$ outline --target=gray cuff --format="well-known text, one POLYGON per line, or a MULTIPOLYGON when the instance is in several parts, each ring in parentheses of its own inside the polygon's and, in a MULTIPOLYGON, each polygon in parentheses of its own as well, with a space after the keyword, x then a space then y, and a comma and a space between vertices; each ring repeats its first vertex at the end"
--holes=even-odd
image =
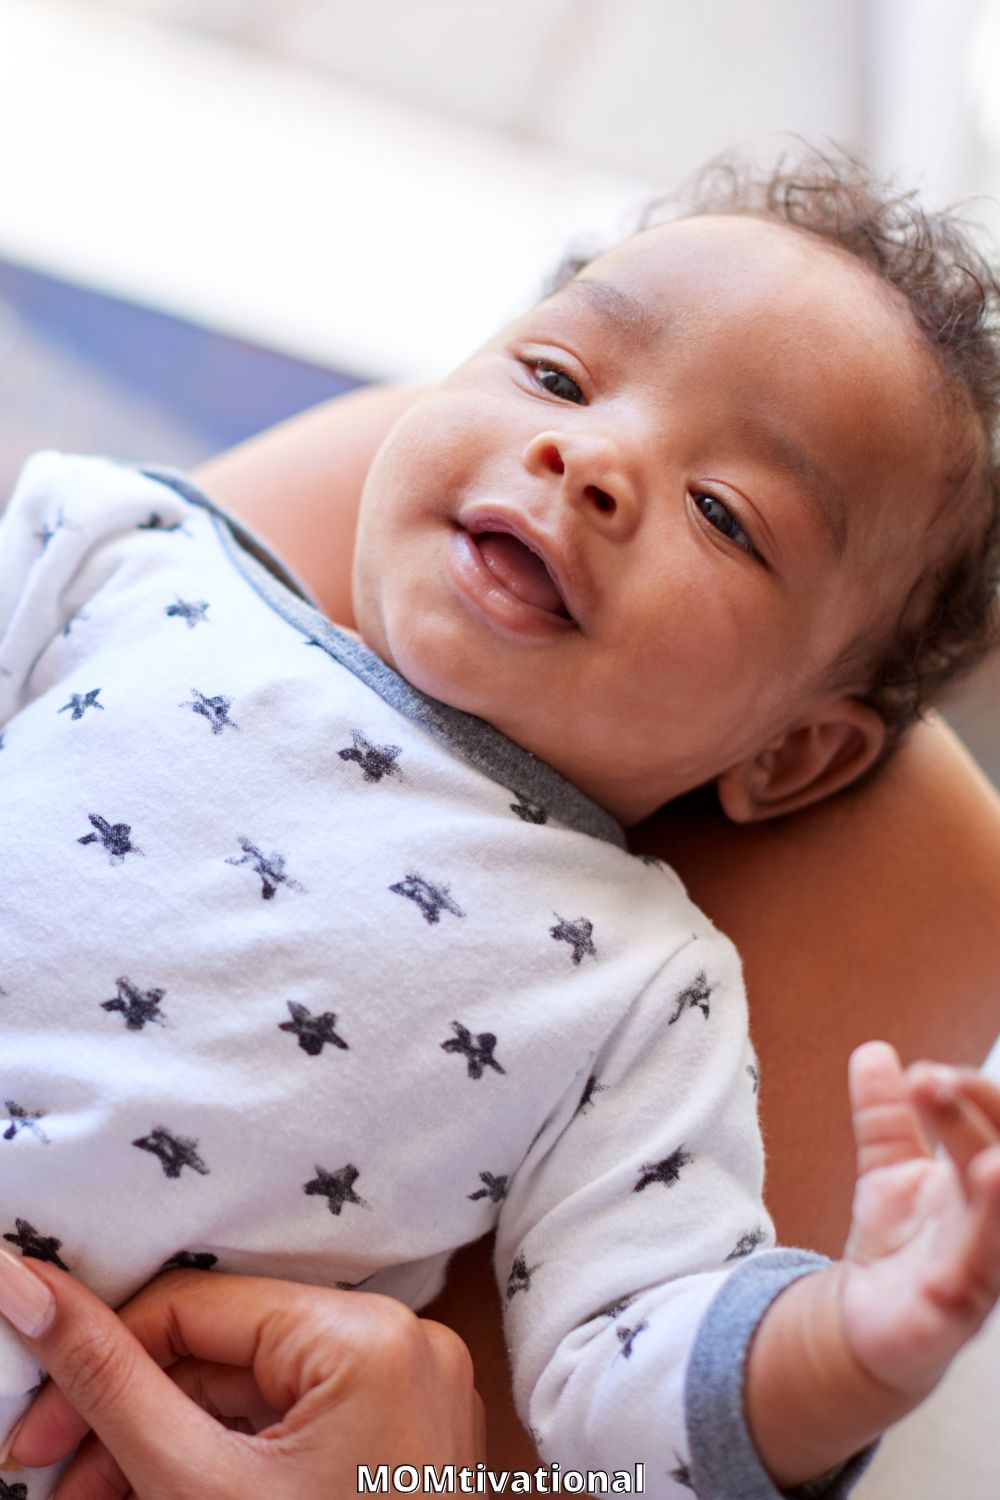
POLYGON ((686 1376, 685 1409, 690 1452, 689 1468, 693 1490, 700 1500, 839 1500, 848 1495, 870 1462, 878 1445, 874 1444, 827 1473, 785 1492, 778 1490, 761 1463, 746 1424, 743 1405, 744 1368, 751 1339, 765 1311, 777 1295, 798 1278, 830 1264, 828 1258, 807 1250, 781 1248, 754 1253, 730 1275, 710 1304, 698 1330, 686 1376))

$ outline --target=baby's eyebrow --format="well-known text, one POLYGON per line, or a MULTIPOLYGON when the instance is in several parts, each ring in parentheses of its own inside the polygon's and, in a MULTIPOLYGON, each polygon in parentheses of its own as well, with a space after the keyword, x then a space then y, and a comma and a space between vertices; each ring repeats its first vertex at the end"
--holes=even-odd
POLYGON ((563 295, 569 294, 584 298, 592 309, 626 335, 641 343, 652 343, 665 332, 666 321, 655 314, 634 296, 613 284, 593 278, 578 276, 566 284, 562 291, 563 295))

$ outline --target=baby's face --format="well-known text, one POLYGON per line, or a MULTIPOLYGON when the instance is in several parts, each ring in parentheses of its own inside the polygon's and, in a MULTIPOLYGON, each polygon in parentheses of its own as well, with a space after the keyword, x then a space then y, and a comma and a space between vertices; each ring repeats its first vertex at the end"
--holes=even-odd
POLYGON ((702 216, 647 230, 591 263, 579 277, 510 326, 410 409, 379 450, 364 493, 354 572, 355 620, 370 647, 426 693, 483 718, 557 769, 628 824, 669 799, 763 752, 831 696, 823 676, 866 620, 879 620, 922 571, 944 480, 936 370, 902 304, 847 255, 789 228, 750 219, 702 216))

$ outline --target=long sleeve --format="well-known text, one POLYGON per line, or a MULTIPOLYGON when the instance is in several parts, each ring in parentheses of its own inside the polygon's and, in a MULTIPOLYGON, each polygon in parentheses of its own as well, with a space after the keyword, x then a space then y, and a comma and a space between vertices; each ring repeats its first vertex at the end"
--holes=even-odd
POLYGON ((29 459, 0 518, 0 726, 35 696, 41 679, 32 680, 41 655, 53 641, 72 630, 74 618, 119 566, 120 551, 116 544, 143 528, 154 531, 184 524, 184 503, 163 486, 126 466, 44 452, 29 459))
MULTIPOLYGON (((498 1226, 496 1268, 504 1299, 518 1405, 546 1460, 577 1469, 629 1470, 642 1461, 648 1494, 718 1500, 776 1500, 778 1492, 760 1465, 742 1417, 741 1372, 751 1334, 770 1301, 791 1281, 825 1263, 811 1252, 772 1249, 775 1234, 762 1202, 763 1153, 756 1115, 756 1073, 738 957, 732 945, 706 924, 649 985, 622 1026, 594 1059, 577 1095, 552 1116, 535 1143, 506 1201, 498 1226)), ((845 1495, 866 1460, 861 1458, 801 1495, 845 1495)))

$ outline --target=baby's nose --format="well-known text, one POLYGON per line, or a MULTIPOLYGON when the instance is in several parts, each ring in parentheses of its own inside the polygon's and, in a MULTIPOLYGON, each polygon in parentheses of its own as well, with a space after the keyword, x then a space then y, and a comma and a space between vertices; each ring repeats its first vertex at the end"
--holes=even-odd
POLYGON ((528 446, 525 453, 525 462, 530 471, 539 474, 549 473, 561 479, 563 493, 571 504, 577 505, 605 527, 610 527, 618 534, 630 532, 638 518, 638 502, 634 483, 607 440, 600 438, 584 438, 549 432, 538 435, 528 446))

